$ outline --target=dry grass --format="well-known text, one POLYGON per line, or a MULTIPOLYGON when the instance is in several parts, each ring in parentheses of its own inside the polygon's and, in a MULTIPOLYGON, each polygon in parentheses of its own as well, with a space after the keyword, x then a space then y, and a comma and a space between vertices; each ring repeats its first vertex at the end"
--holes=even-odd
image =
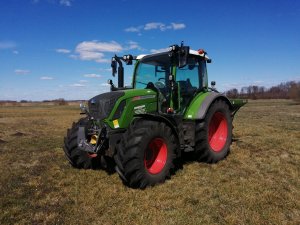
POLYGON ((143 191, 130 189, 124 186, 116 174, 109 175, 103 171, 79 170, 72 168, 67 162, 62 151, 63 137, 71 123, 79 118, 78 106, 30 106, 26 107, 2 106, 0 112, 0 224, 300 224, 300 106, 290 101, 282 100, 278 101, 267 100, 265 101, 252 101, 237 114, 234 124, 234 131, 237 141, 233 144, 231 153, 227 159, 215 165, 202 164, 195 162, 186 163, 173 177, 164 184, 149 188, 143 191))

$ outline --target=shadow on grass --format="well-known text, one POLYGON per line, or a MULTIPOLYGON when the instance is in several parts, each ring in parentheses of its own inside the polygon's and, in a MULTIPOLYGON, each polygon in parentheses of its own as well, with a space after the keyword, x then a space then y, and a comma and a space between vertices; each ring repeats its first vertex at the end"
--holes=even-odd
POLYGON ((293 106, 296 105, 294 106, 300 105, 300 100, 295 100, 292 102, 288 102, 287 105, 289 106, 293 106))

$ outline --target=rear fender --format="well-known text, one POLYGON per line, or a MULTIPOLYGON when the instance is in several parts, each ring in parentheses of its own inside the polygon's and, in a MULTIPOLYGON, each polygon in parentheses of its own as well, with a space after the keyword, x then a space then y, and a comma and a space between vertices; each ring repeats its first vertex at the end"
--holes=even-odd
POLYGON ((209 108, 213 102, 219 99, 221 99, 227 103, 231 111, 233 110, 233 106, 229 99, 225 96, 219 93, 213 92, 207 92, 205 93, 201 93, 195 97, 195 101, 194 99, 191 104, 185 113, 184 118, 187 119, 200 120, 204 119, 209 108))
POLYGON ((211 92, 210 95, 207 96, 202 103, 199 108, 196 117, 196 119, 204 119, 207 112, 212 103, 217 100, 220 99, 226 102, 231 110, 233 109, 233 107, 229 99, 225 96, 219 93, 213 92, 211 92))

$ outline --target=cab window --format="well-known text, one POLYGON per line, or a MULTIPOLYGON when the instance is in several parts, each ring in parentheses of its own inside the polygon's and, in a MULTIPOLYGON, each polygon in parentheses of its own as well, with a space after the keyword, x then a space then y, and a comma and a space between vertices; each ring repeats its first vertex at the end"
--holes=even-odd
POLYGON ((199 62, 197 58, 190 58, 187 65, 182 68, 177 68, 176 77, 176 82, 179 89, 180 96, 179 97, 179 101, 181 110, 183 110, 193 97, 194 95, 197 91, 202 85, 200 85, 200 80, 199 76, 200 68, 199 62))

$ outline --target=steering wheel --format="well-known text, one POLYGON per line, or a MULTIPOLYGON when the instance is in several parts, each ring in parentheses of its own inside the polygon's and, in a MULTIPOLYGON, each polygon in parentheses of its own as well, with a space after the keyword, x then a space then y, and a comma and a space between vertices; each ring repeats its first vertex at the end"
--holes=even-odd
POLYGON ((157 88, 161 89, 165 88, 165 83, 161 81, 156 81, 158 82, 155 82, 154 86, 157 88))

